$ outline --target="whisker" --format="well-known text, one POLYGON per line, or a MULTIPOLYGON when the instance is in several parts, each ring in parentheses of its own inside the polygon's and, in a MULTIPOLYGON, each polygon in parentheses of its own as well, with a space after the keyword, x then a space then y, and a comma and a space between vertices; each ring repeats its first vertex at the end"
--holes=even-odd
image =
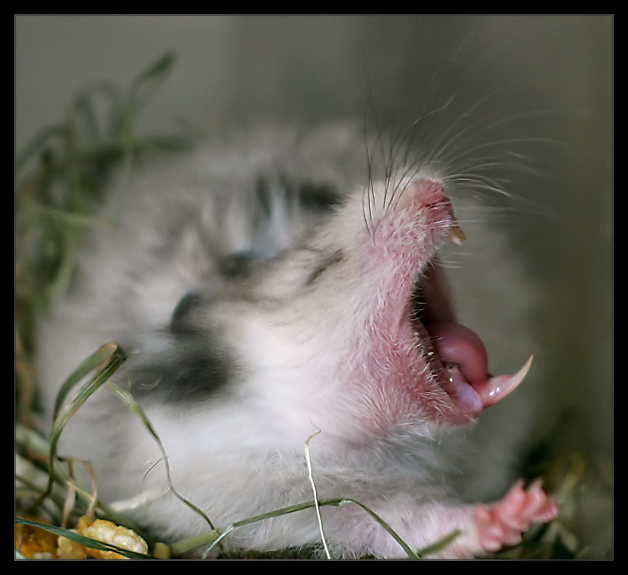
POLYGON ((445 177, 444 179, 448 181, 453 181, 457 183, 471 184, 474 189, 480 189, 495 192, 503 195, 507 197, 512 197, 503 187, 496 183, 489 183, 489 181, 478 178, 457 176, 452 177, 445 177))
POLYGON ((453 193, 458 190, 479 195, 496 195, 514 200, 511 188, 514 179, 503 176, 519 171, 534 175, 542 175, 544 170, 533 167, 535 155, 528 151, 539 145, 561 143, 534 132, 535 123, 552 110, 515 108, 506 97, 513 86, 501 85, 470 102, 454 94, 437 101, 429 96, 435 91, 422 83, 428 97, 422 100, 422 111, 413 113, 413 120, 402 126, 397 116, 401 113, 407 114, 414 102, 401 101, 404 95, 399 96, 390 108, 385 113, 375 106, 373 92, 369 90, 369 109, 365 116, 375 130, 367 144, 368 193, 364 200, 364 216, 368 229, 372 229, 381 208, 384 213, 396 208, 413 180, 421 176, 434 177, 446 183, 453 193), (383 190, 376 190, 375 179, 383 185, 383 190))
MULTIPOLYGON (((410 136, 407 140, 406 145, 406 151, 404 156, 403 165, 408 166, 409 162, 409 157, 412 152, 415 152, 414 148, 416 136, 425 125, 428 119, 435 115, 443 112, 448 109, 456 97, 452 95, 443 105, 424 114, 417 119, 412 123, 412 127, 410 131, 410 136)), ((410 167, 406 168, 406 175, 409 173, 410 167)))
POLYGON ((363 215, 367 230, 371 236, 373 233, 371 226, 373 220, 372 207, 372 198, 374 198, 373 170, 368 142, 368 136, 365 124, 364 129, 365 145, 367 168, 368 181, 367 183, 365 192, 362 199, 362 203, 363 215), (368 208, 368 218, 367 215, 367 206, 368 208))

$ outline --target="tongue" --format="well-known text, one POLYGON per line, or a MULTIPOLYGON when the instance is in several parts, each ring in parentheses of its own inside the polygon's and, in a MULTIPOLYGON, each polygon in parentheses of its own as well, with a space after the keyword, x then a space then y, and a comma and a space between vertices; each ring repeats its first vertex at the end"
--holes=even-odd
POLYGON ((480 337, 471 330, 455 322, 448 321, 431 324, 428 328, 434 348, 445 368, 445 381, 442 385, 448 394, 456 398, 462 407, 473 415, 477 415, 485 408, 498 402, 515 389, 526 375, 531 363, 532 356, 520 371, 513 375, 489 376, 487 354, 486 349, 480 337))
POLYGON ((488 362, 486 348, 478 335, 467 327, 454 322, 441 322, 427 326, 436 352, 444 364, 455 364, 469 384, 475 384, 485 381, 488 377, 487 364, 488 362))

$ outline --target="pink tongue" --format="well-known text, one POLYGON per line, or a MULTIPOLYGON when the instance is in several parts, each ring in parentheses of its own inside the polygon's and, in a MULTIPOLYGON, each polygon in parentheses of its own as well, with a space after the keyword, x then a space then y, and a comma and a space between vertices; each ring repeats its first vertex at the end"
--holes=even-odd
POLYGON ((447 393, 458 400, 459 404, 471 414, 478 415, 483 409, 500 401, 518 387, 528 372, 533 359, 532 355, 519 371, 512 375, 500 375, 492 377, 488 374, 486 349, 479 336, 469 329, 455 322, 448 321, 429 324, 428 330, 435 350, 444 366, 444 380, 441 384, 447 393))
POLYGON ((445 366, 445 372, 447 380, 444 384, 445 391, 457 399, 466 410, 475 415, 479 414, 484 408, 484 403, 479 393, 473 386, 486 382, 488 378, 487 367, 488 362, 486 349, 480 337, 471 330, 460 324, 453 322, 441 322, 429 325, 429 331, 436 352, 445 366))
POLYGON ((455 364, 468 384, 480 384, 488 379, 488 361, 486 349, 481 339, 476 333, 462 325, 454 322, 442 322, 429 325, 429 332, 436 352, 443 363, 455 364))

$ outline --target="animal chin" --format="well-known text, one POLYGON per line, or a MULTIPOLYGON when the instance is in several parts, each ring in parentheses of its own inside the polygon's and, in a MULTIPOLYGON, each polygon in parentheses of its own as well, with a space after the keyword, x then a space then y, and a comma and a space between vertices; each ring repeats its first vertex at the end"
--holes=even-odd
POLYGON ((409 320, 422 361, 426 362, 430 379, 445 392, 453 404, 452 421, 469 419, 478 415, 486 408, 500 401, 518 387, 528 372, 532 360, 531 356, 519 371, 512 375, 491 376, 488 371, 488 358, 486 349, 480 337, 472 330, 456 321, 447 284, 444 275, 437 262, 433 261, 416 282, 410 303, 409 320))

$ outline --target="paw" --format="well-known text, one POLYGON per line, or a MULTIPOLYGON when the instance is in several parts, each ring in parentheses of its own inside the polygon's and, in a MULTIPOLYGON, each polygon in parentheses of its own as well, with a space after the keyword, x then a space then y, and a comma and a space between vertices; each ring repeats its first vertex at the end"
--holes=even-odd
POLYGON ((531 524, 548 522, 557 517, 559 511, 556 503, 549 498, 542 488, 541 481, 537 480, 525 491, 522 481, 515 484, 501 501, 490 506, 478 505, 474 512, 474 518, 478 531, 480 544, 484 550, 489 552, 496 551, 505 546, 520 543, 522 533, 528 530, 531 524))

